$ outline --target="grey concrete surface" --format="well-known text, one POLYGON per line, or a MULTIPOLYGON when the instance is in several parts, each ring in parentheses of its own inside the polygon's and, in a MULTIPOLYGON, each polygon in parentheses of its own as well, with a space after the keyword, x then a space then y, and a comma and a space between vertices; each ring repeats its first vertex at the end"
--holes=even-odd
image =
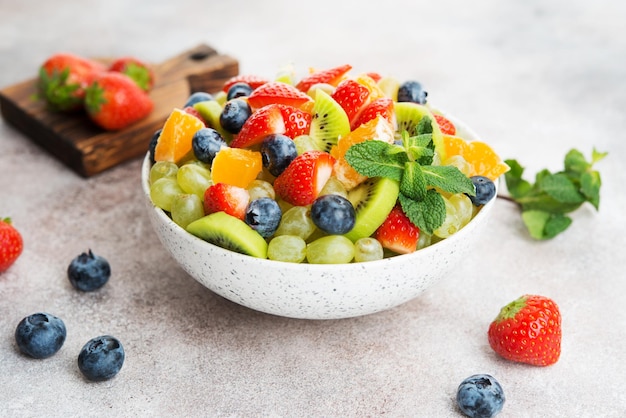
POLYGON ((613 0, 581 1, 416 0, 379 2, 211 1, 77 1, 49 2, 0 0, 0 88, 32 77, 45 57, 61 50, 95 56, 135 55, 156 63, 203 41, 241 60, 241 72, 272 76, 284 63, 322 68, 349 62, 357 69, 419 80, 426 84, 431 101, 466 121, 505 158, 517 158, 530 176, 543 167, 558 171, 565 153, 574 147, 589 155, 593 147, 611 154, 598 165, 603 178, 600 212, 585 206, 574 214, 574 223, 566 233, 548 242, 535 242, 526 235, 516 206, 499 200, 485 235, 461 267, 419 297, 397 308, 371 316, 335 321, 306 321, 276 317, 245 309, 209 292, 184 273, 159 244, 146 216, 139 185, 140 161, 132 161, 88 180, 78 177, 7 124, 0 121, 0 215, 10 215, 24 236, 25 250, 18 262, 0 277, 0 417, 170 416, 247 417, 457 417, 454 395, 461 380, 474 373, 491 373, 503 384, 507 399, 501 417, 622 417, 626 408, 625 220, 626 32, 623 28, 626 5, 613 0), (540 293, 557 300, 563 315, 563 348, 560 362, 545 369, 505 362, 490 350, 486 337, 487 327, 502 306, 524 293, 540 293), (16 324, 25 316, 38 311, 52 312, 65 320, 69 334, 61 351, 48 360, 31 360, 17 353, 13 335, 16 324), (91 337, 107 333, 117 336, 126 347, 127 360, 118 377, 100 384, 84 381, 75 363, 80 349, 91 337), (114 274, 105 288, 91 294, 77 293, 69 284, 65 272, 70 259, 89 248, 110 260, 114 274))

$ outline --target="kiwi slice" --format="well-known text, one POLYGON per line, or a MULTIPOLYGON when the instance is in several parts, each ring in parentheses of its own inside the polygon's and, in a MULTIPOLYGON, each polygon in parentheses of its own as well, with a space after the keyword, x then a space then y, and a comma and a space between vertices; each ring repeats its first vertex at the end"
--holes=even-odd
POLYGON ((316 89, 313 111, 313 115, 309 134, 314 140, 321 151, 329 152, 332 146, 337 144, 338 138, 346 135, 350 133, 350 123, 347 115, 341 106, 327 93, 321 89, 316 89))
POLYGON ((199 219, 189 224, 186 229, 190 233, 210 243, 235 252, 259 258, 267 258, 267 244, 265 240, 259 233, 255 231, 243 221, 223 212, 215 212, 199 219))
POLYGON ((415 135, 415 129, 420 120, 424 117, 429 117, 433 128, 432 136, 435 147, 435 151, 439 154, 441 161, 445 161, 445 148, 443 139, 443 135, 431 111, 426 106, 411 102, 396 102, 394 106, 397 122, 397 131, 399 135, 406 130, 411 135, 415 135))
POLYGON ((344 235, 354 242, 358 239, 371 236, 387 217, 395 205, 399 194, 399 183, 395 180, 383 177, 369 178, 348 193, 348 198, 355 208, 356 216, 356 221, 352 230, 344 235))
POLYGON ((196 103, 193 106, 200 114, 208 124, 212 128, 219 132, 223 139, 228 143, 232 142, 233 135, 229 132, 222 128, 220 121, 220 117, 223 107, 215 100, 209 100, 196 103))

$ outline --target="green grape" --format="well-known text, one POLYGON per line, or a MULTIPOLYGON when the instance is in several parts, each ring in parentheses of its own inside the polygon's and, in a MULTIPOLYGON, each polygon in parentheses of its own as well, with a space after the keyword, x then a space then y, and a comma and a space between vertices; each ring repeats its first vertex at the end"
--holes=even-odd
POLYGON ((354 244, 355 249, 354 260, 357 262, 362 262, 379 260, 383 258, 383 248, 379 241, 371 237, 366 237, 357 240, 354 244))
POLYGON ((300 263, 304 261, 306 254, 306 242, 301 237, 292 235, 282 235, 273 238, 268 244, 267 255, 270 260, 296 263, 300 263))
POLYGON ((296 146, 297 154, 300 155, 307 151, 314 150, 318 150, 319 148, 315 140, 311 136, 307 135, 301 135, 294 138, 294 143, 296 146))
POLYGON ((441 238, 447 238, 457 232, 471 220, 473 210, 471 200, 465 194, 456 194, 449 197, 443 196, 446 209, 446 216, 442 225, 434 231, 434 235, 435 235, 441 238))
POLYGON ((183 228, 186 228, 188 224, 204 216, 203 200, 197 194, 178 194, 173 199, 171 206, 171 215, 173 221, 183 228))
POLYGON ((312 264, 342 264, 349 263, 353 260, 355 253, 355 247, 351 240, 341 235, 330 235, 318 239, 307 245, 306 252, 307 261, 312 264))
POLYGON ((177 180, 179 185, 184 192, 197 195, 202 198, 207 188, 212 184, 211 177, 211 172, 205 166, 197 164, 189 163, 180 167, 177 174, 177 180))
POLYGON ((285 212, 284 212, 279 225, 275 233, 275 236, 286 235, 295 235, 300 237, 305 240, 315 231, 316 227, 310 216, 310 206, 294 206, 285 212))
POLYGON ((176 178, 178 167, 175 163, 166 161, 157 161, 150 169, 149 179, 151 184, 160 178, 167 177, 172 178, 176 178))
POLYGON ((272 199, 276 198, 275 192, 273 186, 270 182, 263 180, 255 179, 248 185, 247 189, 250 195, 250 201, 263 197, 268 197, 272 199))
POLYGON ((464 174, 469 177, 472 171, 472 167, 470 163, 465 160, 461 155, 455 155, 446 159, 443 163, 443 165, 455 166, 464 174))
POLYGON ((418 239, 417 246, 417 250, 425 248, 431 245, 432 241, 432 235, 427 234, 422 231, 421 230, 418 239))
POLYGON ((335 176, 331 176, 326 183, 320 192, 319 196, 333 194, 339 195, 347 199, 348 197, 348 193, 345 187, 335 176))
POLYGON ((150 196, 154 205, 170 213, 173 199, 176 195, 185 193, 180 187, 175 179, 167 177, 156 180, 150 187, 150 196))

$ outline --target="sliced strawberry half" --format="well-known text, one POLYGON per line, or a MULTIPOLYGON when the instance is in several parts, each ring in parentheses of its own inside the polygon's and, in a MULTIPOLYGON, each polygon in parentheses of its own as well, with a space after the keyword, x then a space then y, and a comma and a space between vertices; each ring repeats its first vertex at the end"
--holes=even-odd
POLYGON ((254 110, 270 104, 283 104, 299 108, 306 103, 312 101, 312 98, 305 93, 299 90, 293 86, 279 81, 272 81, 264 84, 254 90, 248 98, 248 103, 254 110))
POLYGON ((321 83, 325 83, 333 85, 337 85, 345 74, 352 69, 351 65, 346 64, 340 66, 312 73, 312 74, 304 78, 297 83, 296 88, 304 92, 308 92, 313 85, 321 83))
POLYGON ((292 139, 300 135, 308 134, 310 129, 312 118, 311 114, 295 107, 286 105, 278 105, 282 115, 285 127, 285 131, 284 134, 292 139))
POLYGON ((235 84, 241 82, 248 84, 253 89, 255 89, 266 83, 270 81, 269 79, 260 76, 254 75, 236 75, 231 78, 224 83, 222 90, 226 92, 235 84))
POLYGON ((243 220, 245 216, 246 209, 250 199, 250 195, 246 189, 225 183, 216 183, 207 188, 204 195, 204 210, 206 215, 217 212, 223 212, 243 220))
POLYGON ((283 116, 281 110, 280 105, 272 104, 261 108, 254 112, 246 121, 237 135, 230 144, 231 147, 240 148, 244 148, 261 143, 265 136, 276 133, 284 134, 286 129, 283 116))
POLYGON ((363 107, 367 104, 367 100, 370 95, 369 89, 365 86, 352 79, 346 79, 339 84, 331 96, 345 111, 350 121, 353 121, 354 119, 359 113, 363 107))
POLYGON ((351 124, 351 129, 353 130, 375 118, 380 115, 386 119, 395 127, 396 125, 396 118, 393 100, 387 97, 383 97, 375 100, 370 103, 363 109, 359 115, 351 124))
POLYGON ((407 254, 416 251, 420 233, 419 228, 412 223, 403 211, 398 203, 390 213, 375 233, 375 238, 380 242, 383 247, 399 254, 407 254))
POLYGON ((293 205, 305 206, 313 203, 332 174, 332 171, 335 160, 330 154, 320 151, 308 151, 295 158, 283 172, 274 180, 274 188, 277 195, 287 202, 293 205))
POLYGON ((434 114, 434 117, 442 133, 448 135, 456 135, 456 129, 453 123, 448 119, 444 116, 440 114, 434 114))

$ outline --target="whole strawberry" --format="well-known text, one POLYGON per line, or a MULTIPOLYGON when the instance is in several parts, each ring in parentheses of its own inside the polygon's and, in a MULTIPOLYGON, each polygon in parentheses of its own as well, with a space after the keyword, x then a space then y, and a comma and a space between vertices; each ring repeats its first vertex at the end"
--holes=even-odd
POLYGON ((148 116, 154 107, 153 101, 132 79, 122 73, 114 72, 107 72, 99 75, 86 90, 85 107, 90 118, 101 127, 107 130, 118 130, 126 127, 148 116))
POLYGON ((49 108, 56 111, 68 111, 77 110, 82 108, 85 94, 85 90, 97 75, 105 70, 104 64, 94 61, 69 53, 59 53, 51 56, 42 64, 39 70, 38 89, 40 97, 46 101, 49 108))
POLYGON ((20 233, 11 223, 10 218, 0 219, 0 273, 6 271, 17 259, 23 251, 23 241, 20 233))
POLYGON ((144 91, 149 92, 154 85, 155 76, 152 67, 148 64, 134 57, 127 56, 116 59, 109 67, 109 71, 119 72, 128 76, 135 81, 136 84, 144 91))
POLYGON ((499 314, 489 327, 488 334, 489 344, 496 353, 508 360, 539 366, 547 366, 557 362, 561 352, 561 317, 559 309, 555 302, 549 298, 537 295, 525 295, 503 307, 499 314))

